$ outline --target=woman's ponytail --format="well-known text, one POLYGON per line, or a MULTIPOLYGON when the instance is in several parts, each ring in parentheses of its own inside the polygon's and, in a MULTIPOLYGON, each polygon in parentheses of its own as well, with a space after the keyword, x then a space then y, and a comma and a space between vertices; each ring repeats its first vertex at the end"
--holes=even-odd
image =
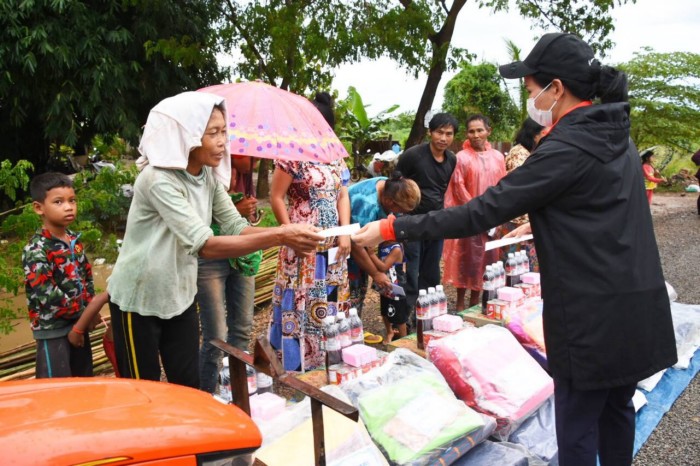
POLYGON ((600 67, 600 71, 595 92, 595 96, 599 98, 602 103, 628 102, 628 85, 627 76, 625 72, 616 69, 612 67, 604 65, 600 67))

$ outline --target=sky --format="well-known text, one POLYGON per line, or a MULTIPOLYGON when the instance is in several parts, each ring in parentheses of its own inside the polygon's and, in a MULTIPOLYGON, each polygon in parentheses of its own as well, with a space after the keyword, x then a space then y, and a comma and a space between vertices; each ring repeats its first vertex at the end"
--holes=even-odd
MULTIPOLYGON (((638 0, 635 4, 629 3, 613 10, 615 30, 610 36, 615 45, 601 61, 611 65, 629 60, 646 45, 658 52, 675 52, 680 51, 700 53, 700 41, 697 34, 700 29, 700 0, 638 0)), ((500 65, 510 62, 505 43, 506 39, 511 40, 522 49, 522 56, 526 57, 539 36, 548 31, 530 29, 530 23, 515 13, 505 13, 491 14, 488 9, 476 9, 473 2, 468 2, 458 17, 452 44, 477 55, 475 63, 486 61, 500 65)), ((355 86, 367 107, 368 114, 372 116, 396 104, 401 107, 396 112, 413 111, 417 108, 425 83, 425 74, 416 79, 408 75, 389 58, 341 66, 336 69, 333 88, 338 90, 340 99, 346 97, 348 86, 355 86)), ((454 72, 445 72, 443 76, 432 108, 436 110, 442 105, 444 85, 454 76, 454 72)))

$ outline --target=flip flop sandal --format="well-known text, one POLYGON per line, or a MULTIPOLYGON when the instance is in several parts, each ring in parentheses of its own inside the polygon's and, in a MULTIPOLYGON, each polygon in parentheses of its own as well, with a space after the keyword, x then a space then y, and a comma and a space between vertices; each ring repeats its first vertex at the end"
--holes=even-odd
POLYGON ((373 334, 369 332, 365 332, 364 335, 364 342, 368 344, 378 344, 380 343, 384 340, 381 336, 373 334))

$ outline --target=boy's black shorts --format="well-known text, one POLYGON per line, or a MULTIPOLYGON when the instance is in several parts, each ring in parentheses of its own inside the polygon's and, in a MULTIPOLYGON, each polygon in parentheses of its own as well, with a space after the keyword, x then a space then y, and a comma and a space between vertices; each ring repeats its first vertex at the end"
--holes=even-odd
POLYGON ((397 300, 390 298, 380 296, 380 311, 382 316, 387 318, 391 324, 399 325, 407 323, 408 317, 408 307, 405 298, 397 300))

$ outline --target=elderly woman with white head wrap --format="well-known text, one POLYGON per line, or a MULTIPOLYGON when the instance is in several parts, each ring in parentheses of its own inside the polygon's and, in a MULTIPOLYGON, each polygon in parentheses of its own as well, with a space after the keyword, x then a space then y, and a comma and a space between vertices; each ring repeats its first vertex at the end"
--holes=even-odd
POLYGON ((323 238, 310 225, 288 225, 276 228, 253 228, 239 215, 227 193, 231 171, 224 99, 208 93, 186 92, 162 101, 150 111, 139 149, 143 156, 136 162, 142 171, 137 178, 123 245, 108 285, 111 312, 119 370, 123 377, 160 380, 160 360, 170 382, 198 388, 198 347, 199 343, 198 320, 194 301, 197 288, 197 257, 212 258, 238 257, 256 250, 285 244, 304 254, 312 252, 323 238), (222 236, 214 236, 210 226, 213 221, 220 225, 222 236))

